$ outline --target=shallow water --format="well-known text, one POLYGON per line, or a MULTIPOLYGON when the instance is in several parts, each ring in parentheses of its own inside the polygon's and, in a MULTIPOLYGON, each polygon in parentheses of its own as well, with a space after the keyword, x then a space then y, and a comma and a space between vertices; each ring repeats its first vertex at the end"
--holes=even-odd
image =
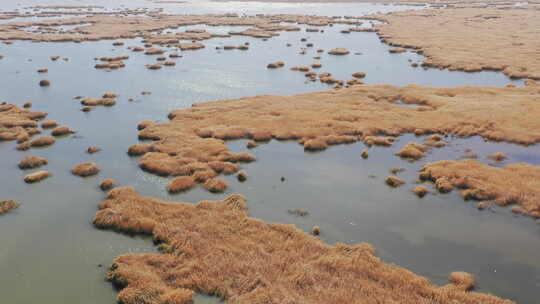
MULTIPOLYGON (((0 99, 18 104, 31 99, 34 110, 49 112, 49 117, 78 131, 75 135, 60 139, 51 148, 17 152, 13 142, 0 142, 1 199, 17 199, 23 203, 19 209, 0 217, 0 293, 5 303, 113 303, 116 293, 110 284, 104 281, 106 268, 115 256, 129 252, 156 252, 151 240, 94 229, 91 223, 97 204, 105 195, 96 187, 103 178, 113 178, 121 185, 132 185, 142 194, 177 201, 193 201, 222 198, 228 194, 213 195, 199 187, 185 194, 170 196, 165 191, 166 179, 145 173, 137 167, 137 159, 128 157, 126 148, 137 142, 136 123, 146 119, 165 121, 169 110, 188 107, 195 102, 264 94, 295 94, 327 89, 325 84, 306 82, 303 73, 287 70, 292 65, 311 65, 316 48, 346 47, 363 55, 336 56, 322 55, 323 71, 332 72, 336 78, 349 79, 352 72, 367 72, 366 83, 386 83, 399 85, 413 83, 436 86, 477 85, 504 85, 512 81, 496 72, 468 73, 412 68, 408 59, 418 63, 422 58, 414 53, 390 54, 374 33, 339 34, 345 26, 334 26, 323 33, 287 32, 266 41, 248 37, 217 38, 205 41, 206 49, 184 53, 175 67, 152 72, 143 65, 155 62, 155 57, 129 52, 125 47, 140 44, 138 39, 125 40, 126 46, 113 48, 112 41, 61 44, 17 42, 9 46, 0 44, 0 78, 6 80, 0 88, 0 99), (53 177, 34 185, 25 185, 21 178, 28 173, 17 169, 16 163, 28 153, 46 157, 53 177), (80 112, 80 103, 71 97, 78 95, 96 97, 108 91, 119 93, 118 104, 110 108, 98 108, 89 113, 80 112), (110 72, 94 69, 94 57, 130 55, 125 68, 110 72), (98 176, 84 179, 72 176, 69 171, 77 162, 96 161, 103 170, 98 176), (237 45, 250 41, 250 51, 216 51, 216 46, 237 45), (305 55, 299 55, 303 36, 316 46, 305 55), (285 69, 267 70, 265 64, 280 60, 287 62, 285 69), (89 145, 98 145, 104 150, 92 156, 84 152, 89 145), (40 88, 36 83, 45 78, 53 82, 50 88, 40 88), (58 55, 70 59, 50 62, 51 55, 58 55), (49 67, 49 74, 37 75, 36 69, 49 67), (151 95, 142 96, 140 91, 153 91, 151 95)), ((245 194, 252 215, 270 221, 292 223, 308 231, 314 224, 322 227, 321 238, 328 242, 372 242, 383 259, 428 277, 438 284, 445 284, 449 272, 462 269, 478 276, 479 290, 533 304, 540 282, 540 241, 539 226, 531 219, 513 215, 506 209, 479 212, 473 203, 464 201, 455 193, 417 198, 410 192, 422 162, 442 159, 459 159, 469 147, 485 162, 487 154, 500 151, 511 157, 502 164, 520 161, 540 164, 540 148, 483 142, 478 138, 452 140, 450 146, 435 150, 421 162, 411 163, 399 159, 392 154, 414 136, 405 136, 391 148, 371 148, 369 160, 360 159, 361 143, 333 147, 321 153, 305 153, 299 144, 272 141, 253 150, 259 161, 244 166, 250 176, 242 185, 231 176, 229 193, 245 194), (383 181, 393 166, 407 169, 398 175, 409 183, 397 189, 389 189, 383 181), (310 214, 306 217, 293 217, 286 212, 291 208, 305 208, 310 214)), ((389 6, 357 5, 355 11, 345 12, 352 5, 280 5, 273 6, 270 12, 351 14, 396 8, 389 6)), ((217 10, 258 12, 270 8, 268 4, 228 6, 204 3, 196 7, 200 12, 217 10)), ((236 141, 229 144, 234 151, 244 151, 245 141, 236 141)), ((213 303, 216 299, 200 296, 196 303, 213 303)), ((228 32, 228 27, 207 29, 228 32)), ((134 5, 151 2, 132 1, 134 5)))

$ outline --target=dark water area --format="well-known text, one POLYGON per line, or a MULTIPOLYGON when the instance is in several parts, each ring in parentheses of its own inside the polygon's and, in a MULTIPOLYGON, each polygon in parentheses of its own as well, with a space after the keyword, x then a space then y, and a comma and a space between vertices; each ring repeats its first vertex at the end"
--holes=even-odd
MULTIPOLYGON (((347 56, 322 55, 320 72, 331 72, 337 79, 349 79, 353 72, 366 72, 365 83, 404 85, 411 83, 434 86, 522 84, 496 72, 467 73, 410 67, 412 62, 421 62, 422 57, 414 53, 390 54, 374 33, 339 34, 345 26, 336 25, 323 33, 287 32, 266 41, 248 37, 217 38, 205 41, 206 49, 183 53, 176 66, 155 71, 147 70, 143 65, 155 62, 155 57, 130 52, 126 46, 141 45, 139 39, 124 40, 125 47, 113 47, 111 41, 57 44, 22 42, 0 46, 0 80, 0 100, 21 105, 25 100, 33 101, 33 110, 49 112, 48 117, 76 130, 76 134, 59 139, 51 148, 16 151, 14 142, 0 142, 0 199, 17 199, 22 207, 0 217, 0 292, 5 303, 115 303, 116 290, 104 280, 107 267, 116 256, 126 253, 157 252, 149 238, 135 237, 95 229, 90 222, 105 194, 97 188, 103 178, 113 178, 122 186, 133 186, 142 194, 172 201, 195 201, 223 198, 232 193, 241 193, 247 197, 251 215, 268 221, 294 224, 308 232, 314 224, 322 227, 321 239, 329 243, 371 242, 384 262, 394 263, 429 278, 437 284, 446 284, 449 272, 461 270, 476 274, 479 283, 478 290, 525 303, 535 303, 540 281, 540 226, 532 219, 514 215, 504 208, 478 212, 474 202, 466 202, 455 192, 444 195, 433 193, 420 200, 410 191, 416 184, 419 168, 426 162, 443 159, 461 159, 468 147, 478 155, 478 160, 497 166, 522 161, 540 165, 540 148, 485 142, 480 138, 450 139, 447 147, 432 150, 424 160, 412 163, 401 160, 393 154, 409 141, 422 141, 414 136, 403 136, 390 148, 372 147, 367 161, 361 158, 362 143, 332 147, 320 153, 305 153, 298 143, 272 141, 249 151, 256 155, 258 161, 242 166, 249 174, 249 180, 241 184, 232 176, 225 177, 231 186, 225 194, 211 194, 201 187, 179 195, 170 195, 164 190, 169 179, 147 174, 138 168, 136 159, 126 155, 127 147, 138 142, 136 124, 142 120, 167 121, 168 111, 189 107, 195 102, 268 94, 289 95, 330 89, 326 84, 307 82, 303 73, 288 70, 293 65, 311 65, 316 48, 348 47, 352 54, 347 56), (54 175, 38 184, 28 185, 21 179, 31 171, 19 171, 16 163, 26 155, 40 155, 50 160, 45 168, 54 175), (105 91, 120 94, 116 106, 83 113, 75 96, 100 97, 105 91), (110 72, 94 69, 95 57, 129 55, 125 68, 110 72), (82 161, 94 161, 103 169, 97 177, 75 178, 69 170, 82 161), (397 175, 408 183, 396 189, 385 186, 384 179, 394 167, 405 168, 397 175), (240 44, 250 42, 250 50, 216 51, 217 46, 240 44), (510 157, 500 164, 492 164, 486 156, 495 152, 503 152, 510 157), (290 216, 287 209, 303 208, 310 213, 305 217, 290 216), (287 62, 284 69, 267 70, 265 65, 280 60, 287 62), (304 55, 297 54, 305 46, 302 37, 315 45, 304 55), (84 150, 92 144, 104 150, 90 156, 84 150), (37 86, 40 79, 51 80, 49 89, 37 86), (48 58, 54 55, 70 59, 53 62, 48 58), (49 68, 48 74, 37 74, 38 68, 49 68), (141 91, 152 91, 151 95, 141 95, 141 91)), ((348 4, 338 9, 324 5, 307 7, 319 14, 345 14, 348 4)), ((271 12, 305 13, 307 8, 283 4, 271 12)), ((359 5, 357 14, 391 9, 391 6, 359 5)), ((253 12, 267 8, 266 4, 239 4, 240 11, 253 12)), ((211 32, 226 32, 240 28, 193 26, 182 28, 204 28, 211 32)), ((233 141, 229 145, 233 151, 245 151, 245 141, 233 141)), ((199 296, 195 303, 215 303, 217 299, 199 296)), ((210 5, 204 2, 198 6, 191 4, 192 10, 206 11, 210 5)), ((230 11, 221 4, 212 4, 212 10, 230 11)), ((134 0, 132 5, 151 2, 134 0)))

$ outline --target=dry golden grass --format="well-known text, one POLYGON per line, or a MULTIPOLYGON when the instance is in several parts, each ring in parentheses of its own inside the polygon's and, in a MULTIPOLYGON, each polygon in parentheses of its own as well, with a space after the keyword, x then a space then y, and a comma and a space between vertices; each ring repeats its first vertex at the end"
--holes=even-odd
POLYGON ((123 289, 118 293, 118 300, 124 304, 138 304, 189 303, 194 291, 218 296, 230 303, 361 303, 369 304, 386 303, 416 304, 420 303, 441 304, 457 303, 466 304, 510 304, 513 302, 485 294, 464 291, 468 286, 460 276, 451 276, 455 283, 440 287, 432 284, 426 279, 398 266, 384 263, 374 255, 374 250, 369 244, 347 245, 343 244, 329 245, 290 225, 268 223, 248 217, 245 199, 239 195, 232 195, 222 201, 204 201, 197 204, 175 202, 171 203, 141 196, 131 188, 116 188, 109 193, 107 199, 100 204, 93 223, 98 227, 133 233, 151 234, 167 254, 126 254, 116 258, 108 274, 108 279, 123 289))
POLYGON ((254 156, 247 153, 236 154, 229 151, 223 140, 244 138, 254 140, 295 140, 303 144, 306 150, 323 149, 330 145, 348 143, 363 140, 366 145, 391 145, 396 136, 408 133, 420 135, 435 134, 428 138, 434 142, 442 142, 440 133, 465 137, 477 135, 492 140, 527 144, 540 143, 540 87, 532 82, 524 88, 486 87, 432 88, 413 85, 402 87, 383 85, 363 85, 337 91, 330 91, 292 96, 263 96, 194 104, 191 108, 174 111, 169 114, 170 123, 149 123, 138 133, 141 140, 154 140, 149 144, 140 144, 130 147, 128 154, 133 155, 144 155, 138 164, 146 171, 160 175, 186 176, 193 175, 196 171, 213 170, 208 164, 212 162, 231 162, 254 161, 254 156), (420 105, 417 107, 403 107, 398 101, 420 105))
POLYGON ((18 167, 21 169, 31 169, 40 167, 48 164, 48 160, 45 158, 37 156, 27 156, 19 162, 18 167))
POLYGON ((115 185, 116 184, 114 180, 110 178, 108 178, 104 180, 99 184, 100 189, 103 191, 107 191, 113 188, 115 185))
POLYGON ((218 178, 210 178, 205 181, 203 185, 208 191, 216 193, 220 193, 225 191, 228 187, 228 185, 226 181, 222 179, 218 178))
POLYGON ((399 152, 395 153, 402 158, 410 160, 417 160, 425 156, 425 153, 428 149, 429 148, 425 145, 413 142, 408 142, 399 152))
POLYGON ((385 183, 390 186, 393 187, 397 187, 401 185, 405 184, 405 182, 399 178, 395 176, 389 176, 385 179, 385 183))
POLYGON ((498 152, 488 155, 488 158, 497 161, 502 161, 506 159, 507 157, 504 153, 500 152, 498 152))
POLYGON ((41 123, 41 127, 44 129, 48 129, 57 127, 58 123, 57 121, 51 120, 46 120, 41 123))
POLYGON ((24 181, 27 183, 35 183, 43 180, 51 176, 51 175, 48 171, 42 170, 37 172, 29 174, 24 177, 24 181))
POLYGON ((93 162, 86 162, 79 164, 71 169, 71 173, 78 176, 82 177, 86 177, 95 175, 99 173, 100 171, 99 167, 93 162))
POLYGON ((425 195, 429 193, 429 190, 424 186, 415 186, 417 187, 413 188, 412 192, 416 194, 417 196, 421 198, 425 196, 425 195))
MULTIPOLYGON (((253 16, 234 16, 230 14, 217 15, 157 14, 153 13, 142 16, 116 16, 103 14, 84 17, 64 18, 26 22, 13 22, 0 24, 0 40, 25 40, 49 42, 84 41, 92 41, 119 38, 130 38, 143 37, 143 43, 150 45, 166 45, 175 46, 183 50, 193 50, 205 47, 198 41, 218 37, 227 37, 231 35, 240 35, 261 38, 269 38, 280 35, 276 32, 285 31, 298 31, 301 27, 290 25, 279 25, 280 22, 295 23, 322 26, 336 23, 354 25, 360 24, 357 20, 347 19, 337 19, 325 16, 289 15, 284 14, 274 15, 268 14, 253 16), (247 29, 242 31, 230 31, 230 35, 214 34, 203 31, 198 32, 189 31, 167 34, 156 34, 154 31, 174 27, 193 25, 204 24, 212 26, 251 26, 247 29), (57 26, 70 25, 90 22, 90 25, 79 27, 71 31, 62 31, 51 33, 28 32, 24 29, 33 26, 57 26)), ((153 55, 161 53, 154 48, 145 52, 153 55)), ((131 47, 132 51, 144 51, 139 47, 131 47)), ((247 45, 241 45, 238 49, 248 49, 247 45)), ((50 58, 54 61, 58 60, 58 55, 50 58)))
POLYGON ((0 215, 4 214, 10 211, 10 210, 18 208, 20 205, 20 203, 16 201, 12 200, 2 200, 4 201, 0 201, 0 215))
POLYGON ((464 198, 482 201, 493 201, 502 206, 517 204, 525 211, 522 213, 535 217, 540 217, 540 167, 524 163, 513 164, 502 168, 491 167, 473 160, 451 161, 446 160, 427 164, 422 169, 420 177, 425 180, 431 180, 442 185, 451 186, 462 189, 461 193, 464 198))
POLYGON ((389 23, 378 26, 378 32, 383 40, 395 46, 409 47, 420 50, 427 58, 422 65, 463 71, 498 70, 512 78, 523 78, 540 79, 540 57, 538 53, 540 46, 540 19, 540 9, 537 5, 527 7, 485 8, 454 8, 399 12, 375 17, 389 23))
POLYGON ((52 145, 56 142, 55 138, 51 136, 41 136, 36 138, 29 141, 25 141, 18 145, 17 144, 17 149, 23 151, 27 150, 33 147, 46 147, 52 145))
POLYGON ((175 193, 184 191, 188 190, 192 188, 196 185, 196 183, 192 177, 186 176, 183 176, 175 178, 168 184, 167 189, 169 193, 175 193))
POLYGON ((54 136, 62 136, 74 133, 73 129, 72 131, 68 126, 60 126, 55 128, 51 131, 51 135, 54 136))
POLYGON ((116 100, 113 98, 85 98, 81 100, 81 104, 85 106, 96 106, 100 105, 107 106, 112 106, 116 104, 116 100))
POLYGON ((37 129, 38 125, 37 121, 46 117, 48 113, 42 112, 35 112, 25 109, 13 104, 2 104, 0 107, 0 141, 12 140, 16 140, 20 143, 27 141, 31 136, 41 132, 37 129))

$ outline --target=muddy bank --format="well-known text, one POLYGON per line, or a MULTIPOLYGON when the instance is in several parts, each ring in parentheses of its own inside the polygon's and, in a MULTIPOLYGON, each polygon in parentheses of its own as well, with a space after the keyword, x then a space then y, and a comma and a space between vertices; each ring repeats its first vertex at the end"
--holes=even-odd
POLYGON ((95 215, 94 224, 98 227, 152 235, 166 254, 128 254, 116 258, 108 275, 108 279, 123 288, 118 295, 118 300, 125 304, 138 303, 143 300, 149 303, 161 303, 165 302, 188 303, 196 291, 212 294, 229 301, 271 302, 351 303, 358 299, 367 299, 373 303, 389 302, 416 303, 427 301, 434 303, 448 303, 454 301, 462 303, 514 303, 490 295, 467 291, 475 282, 467 273, 455 272, 449 277, 452 283, 441 287, 431 284, 428 280, 402 268, 381 262, 374 254, 374 248, 366 243, 351 246, 339 243, 333 246, 324 243, 291 225, 269 224, 257 219, 249 218, 245 199, 239 195, 232 195, 222 201, 204 201, 197 204, 185 203, 171 203, 141 196, 132 188, 119 188, 110 192, 107 199, 99 205, 101 210, 95 215), (316 290, 326 290, 322 294, 316 290))

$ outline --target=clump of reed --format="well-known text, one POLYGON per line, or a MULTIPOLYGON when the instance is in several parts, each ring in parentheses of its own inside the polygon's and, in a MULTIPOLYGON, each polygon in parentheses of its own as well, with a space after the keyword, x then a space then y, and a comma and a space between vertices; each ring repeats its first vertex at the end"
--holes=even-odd
POLYGON ((218 178, 211 178, 205 181, 203 185, 208 191, 215 193, 219 193, 223 192, 228 188, 228 184, 225 180, 218 178))
POLYGON ((91 176, 98 174, 100 170, 96 163, 92 162, 85 162, 77 165, 73 168, 71 169, 71 173, 74 175, 82 177, 86 177, 91 176))
POLYGON ((425 152, 427 151, 428 147, 425 145, 413 142, 408 142, 398 153, 397 151, 396 155, 409 160, 416 160, 420 159, 425 156, 425 152))
POLYGON ((402 186, 401 185, 405 184, 405 182, 399 178, 395 176, 389 176, 385 179, 385 183, 389 186, 394 187, 402 186))
POLYGON ((18 167, 21 169, 31 169, 40 167, 48 164, 48 160, 46 158, 32 155, 29 155, 24 158, 19 162, 18 167))
POLYGON ((27 183, 34 183, 39 182, 51 176, 51 175, 48 171, 42 170, 37 172, 29 174, 24 177, 24 181, 27 183))
POLYGON ((111 189, 115 186, 116 182, 112 179, 110 178, 106 178, 108 179, 104 179, 99 185, 99 188, 103 191, 107 191, 111 189))
POLYGON ((0 215, 4 214, 10 211, 10 210, 18 208, 20 205, 20 203, 14 200, 0 200, 0 215))

